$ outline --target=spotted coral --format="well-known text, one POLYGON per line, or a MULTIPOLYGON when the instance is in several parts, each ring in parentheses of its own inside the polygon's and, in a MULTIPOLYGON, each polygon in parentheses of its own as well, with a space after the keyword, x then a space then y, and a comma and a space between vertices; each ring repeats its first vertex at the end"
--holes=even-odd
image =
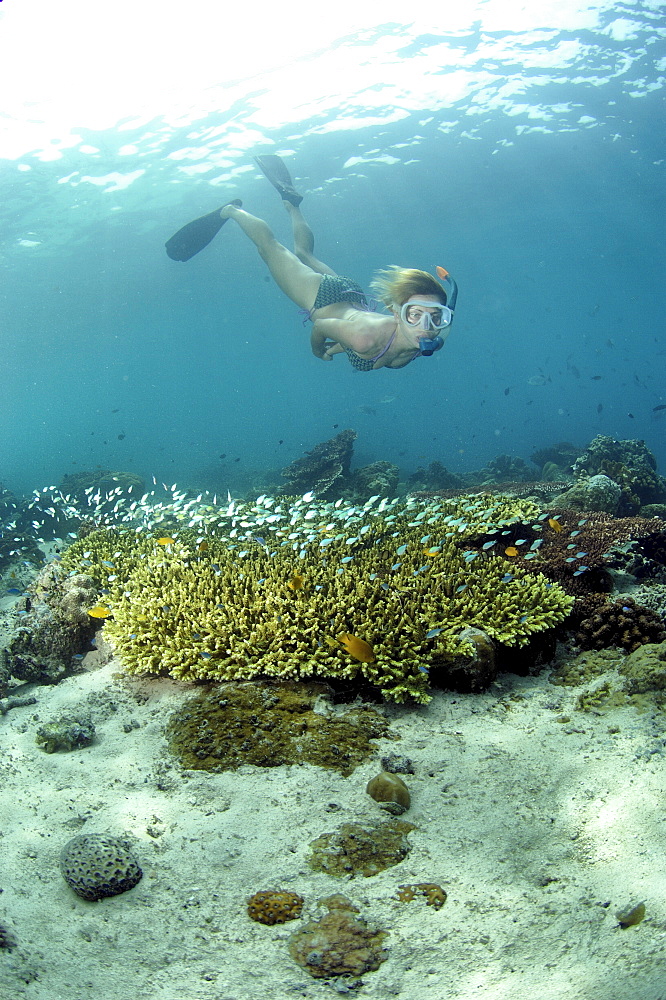
POLYGON ((272 925, 296 919, 300 916, 304 901, 303 897, 293 892, 282 890, 265 890, 254 893, 248 901, 248 914, 252 920, 268 925, 272 925))

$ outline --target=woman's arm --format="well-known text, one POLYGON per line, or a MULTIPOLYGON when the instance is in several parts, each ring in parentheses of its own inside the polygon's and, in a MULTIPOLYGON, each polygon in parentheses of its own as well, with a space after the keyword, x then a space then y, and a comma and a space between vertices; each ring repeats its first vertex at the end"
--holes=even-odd
POLYGON ((311 344, 313 353, 318 357, 324 360, 331 360, 332 356, 342 352, 348 348, 360 354, 371 354, 381 347, 382 335, 375 325, 370 331, 359 329, 359 321, 352 321, 335 318, 316 319, 313 325, 311 336, 311 344))

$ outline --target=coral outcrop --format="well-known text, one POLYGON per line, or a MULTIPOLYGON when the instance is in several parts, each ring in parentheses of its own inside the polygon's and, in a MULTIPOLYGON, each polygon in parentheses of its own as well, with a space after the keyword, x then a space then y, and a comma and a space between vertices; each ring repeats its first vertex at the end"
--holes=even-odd
POLYGON ((560 493, 557 500, 558 505, 582 511, 600 511, 612 514, 618 513, 622 492, 621 486, 607 475, 603 474, 598 474, 581 478, 569 488, 560 493))
POLYGON ((304 899, 298 894, 290 891, 278 890, 263 890, 255 893, 249 898, 247 908, 249 917, 256 922, 268 925, 274 925, 296 919, 301 915, 304 899))
POLYGON ((343 482, 349 477, 353 450, 353 443, 357 436, 355 430, 347 429, 328 440, 317 445, 311 450, 282 470, 282 476, 287 480, 283 492, 288 495, 297 495, 312 491, 319 498, 324 498, 330 495, 334 487, 339 494, 343 482))
POLYGON ((603 604, 591 616, 580 621, 575 639, 580 648, 586 650, 598 650, 618 646, 631 654, 644 644, 666 642, 666 630, 662 621, 656 613, 637 604, 630 596, 603 604))
POLYGON ((94 901, 122 893, 134 887, 142 878, 142 871, 128 843, 120 838, 104 834, 88 834, 75 837, 66 843, 60 854, 60 870, 66 882, 78 895, 87 900, 94 901))
POLYGON ((656 459, 643 440, 617 440, 607 436, 599 435, 593 439, 584 452, 578 457, 573 466, 574 472, 577 476, 594 476, 601 474, 608 476, 618 484, 621 494, 617 512, 620 516, 638 513, 642 505, 666 502, 666 480, 656 473, 656 459))
POLYGON ((383 496, 395 496, 398 489, 400 471, 398 467, 386 461, 378 461, 354 471, 351 477, 351 486, 355 497, 362 502, 374 495, 383 496))
POLYGON ((371 707, 353 708, 343 714, 332 712, 327 695, 331 692, 324 685, 288 683, 279 685, 243 684, 221 684, 190 699, 171 716, 165 729, 170 748, 187 769, 214 771, 233 770, 244 764, 265 767, 307 763, 336 770, 347 776, 359 764, 378 750, 374 738, 392 738, 386 719, 371 707))
POLYGON ((643 694, 649 691, 666 691, 666 640, 657 644, 643 645, 629 655, 619 669, 625 680, 625 688, 631 694, 643 694))
POLYGON ((320 901, 330 911, 318 920, 309 922, 290 936, 289 949, 292 958, 315 978, 328 978, 341 975, 358 977, 367 972, 378 969, 387 956, 382 944, 387 932, 371 928, 366 921, 352 914, 359 912, 346 897, 337 894, 320 901))

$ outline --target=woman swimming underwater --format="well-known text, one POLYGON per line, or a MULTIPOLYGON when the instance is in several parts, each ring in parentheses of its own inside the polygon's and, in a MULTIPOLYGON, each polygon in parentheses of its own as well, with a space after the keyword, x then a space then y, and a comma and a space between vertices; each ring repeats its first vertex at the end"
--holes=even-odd
POLYGON ((228 219, 233 219, 256 247, 279 288, 304 311, 312 322, 311 343, 313 354, 328 362, 337 354, 346 353, 353 367, 360 371, 403 368, 418 357, 428 357, 441 348, 450 331, 457 294, 456 284, 445 269, 437 267, 438 280, 426 271, 393 266, 378 272, 371 284, 372 290, 388 310, 388 314, 373 312, 364 292, 353 279, 338 275, 314 256, 314 237, 300 210, 302 196, 297 193, 285 164, 276 154, 255 157, 257 164, 279 193, 293 226, 294 253, 279 243, 266 222, 244 211, 239 200, 232 201, 221 208, 186 225, 166 243, 167 254, 174 260, 187 261, 209 243, 228 219))

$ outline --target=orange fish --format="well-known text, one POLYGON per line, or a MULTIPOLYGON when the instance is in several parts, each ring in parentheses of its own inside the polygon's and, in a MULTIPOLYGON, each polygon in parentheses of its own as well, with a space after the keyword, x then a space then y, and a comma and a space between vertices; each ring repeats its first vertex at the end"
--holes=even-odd
POLYGON ((165 536, 157 539, 156 541, 158 545, 165 546, 175 544, 175 540, 171 537, 165 536))
POLYGON ((90 617, 98 619, 104 619, 111 616, 112 612, 110 608, 106 606, 100 605, 96 605, 87 612, 90 617))
POLYGON ((504 549, 506 556, 514 557, 519 555, 519 550, 514 546, 509 546, 504 549))
POLYGON ((288 587, 295 591, 302 590, 304 582, 304 577, 297 573, 293 573, 292 577, 287 583, 288 587))
POLYGON ((553 518, 549 518, 548 523, 549 527, 557 533, 561 532, 563 530, 563 526, 557 520, 553 518))
POLYGON ((370 663, 375 662, 375 656, 373 648, 363 640, 351 634, 342 634, 337 637, 339 641, 353 658, 365 663, 370 663))

